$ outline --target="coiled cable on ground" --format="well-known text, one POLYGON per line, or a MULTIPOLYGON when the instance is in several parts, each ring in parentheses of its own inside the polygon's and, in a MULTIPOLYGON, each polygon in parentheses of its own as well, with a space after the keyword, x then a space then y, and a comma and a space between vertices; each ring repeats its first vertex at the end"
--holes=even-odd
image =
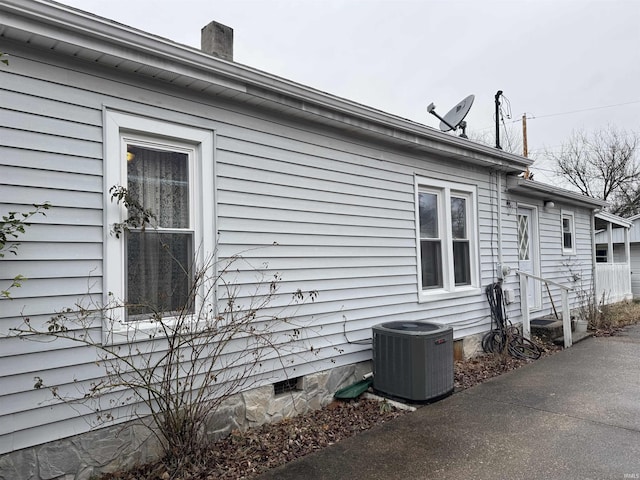
POLYGON ((491 313, 492 323, 495 327, 484 335, 482 342, 483 350, 487 353, 503 353, 508 352, 512 357, 523 359, 538 359, 541 355, 541 351, 538 345, 522 336, 519 329, 511 324, 508 319, 504 301, 504 297, 502 287, 502 282, 501 281, 488 285, 485 290, 491 313))

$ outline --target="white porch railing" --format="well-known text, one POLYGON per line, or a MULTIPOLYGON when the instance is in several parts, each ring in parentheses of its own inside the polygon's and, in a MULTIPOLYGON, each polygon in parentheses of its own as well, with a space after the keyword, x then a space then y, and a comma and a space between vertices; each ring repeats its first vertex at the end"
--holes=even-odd
POLYGON ((604 299, 604 304, 619 302, 632 298, 632 294, 630 268, 627 263, 596 263, 596 301, 600 302, 604 299))
POLYGON ((550 280, 539 277, 523 271, 517 270, 520 282, 520 293, 521 309, 523 328, 523 336, 529 340, 531 336, 530 317, 528 291, 528 277, 548 285, 553 285, 561 289, 561 302, 562 314, 563 330, 564 348, 572 347, 572 337, 571 326, 570 309, 568 297, 568 292, 574 289, 550 280))

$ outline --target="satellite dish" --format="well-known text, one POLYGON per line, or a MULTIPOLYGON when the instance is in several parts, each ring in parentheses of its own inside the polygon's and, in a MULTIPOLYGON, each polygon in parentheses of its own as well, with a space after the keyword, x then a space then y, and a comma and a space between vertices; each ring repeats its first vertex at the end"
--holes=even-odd
POLYGON ((432 102, 427 108, 427 111, 441 120, 439 128, 444 132, 452 130, 454 131, 461 127, 462 131, 460 137, 467 138, 465 131, 467 126, 464 119, 469 112, 475 97, 473 94, 466 97, 450 110, 444 117, 440 117, 435 111, 435 106, 432 102))

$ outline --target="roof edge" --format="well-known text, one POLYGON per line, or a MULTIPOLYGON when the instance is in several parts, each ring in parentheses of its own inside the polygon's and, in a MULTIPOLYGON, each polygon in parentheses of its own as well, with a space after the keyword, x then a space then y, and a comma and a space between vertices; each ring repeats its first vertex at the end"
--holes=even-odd
POLYGON ((593 209, 600 209, 608 206, 608 202, 568 190, 543 183, 537 181, 529 180, 519 177, 509 176, 507 180, 507 190, 525 194, 535 194, 535 196, 542 198, 547 197, 551 200, 557 198, 567 201, 570 203, 585 206, 589 206, 593 209))
POLYGON ((624 227, 629 228, 633 225, 633 221, 631 219, 627 219, 611 213, 603 211, 596 213, 596 217, 605 221, 624 227))
MULTIPOLYGON (((270 103, 281 103, 293 108, 303 109, 308 114, 320 116, 326 120, 338 122, 337 118, 341 115, 347 115, 353 118, 352 124, 358 124, 370 134, 417 146, 416 138, 423 138, 428 143, 437 143, 450 150, 450 155, 469 162, 514 173, 522 171, 534 162, 530 159, 441 132, 431 127, 340 97, 237 63, 223 60, 196 49, 51 0, 4 0, 0 5, 0 10, 49 28, 32 28, 27 31, 53 39, 74 42, 83 47, 100 51, 108 50, 109 55, 119 54, 124 58, 162 69, 179 68, 182 75, 193 75, 202 81, 204 76, 213 82, 256 96, 265 97, 270 103), (306 106, 317 105, 318 109, 303 108, 292 106, 283 96, 306 106), (384 125, 384 129, 368 127, 356 120, 363 120, 368 124, 384 125), (339 115, 322 115, 322 110, 335 112, 339 115), (171 58, 171 68, 166 61, 167 57, 171 58)), ((24 29, 30 25, 20 23, 11 26, 24 29)))

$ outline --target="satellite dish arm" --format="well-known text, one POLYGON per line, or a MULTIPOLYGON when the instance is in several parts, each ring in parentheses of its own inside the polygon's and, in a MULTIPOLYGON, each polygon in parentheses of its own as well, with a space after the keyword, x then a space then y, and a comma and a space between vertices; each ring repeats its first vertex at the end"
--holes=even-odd
POLYGON ((428 113, 429 113, 435 116, 442 122, 448 126, 451 130, 455 131, 456 127, 453 126, 443 118, 436 113, 435 110, 435 106, 432 102, 427 108, 428 113))

